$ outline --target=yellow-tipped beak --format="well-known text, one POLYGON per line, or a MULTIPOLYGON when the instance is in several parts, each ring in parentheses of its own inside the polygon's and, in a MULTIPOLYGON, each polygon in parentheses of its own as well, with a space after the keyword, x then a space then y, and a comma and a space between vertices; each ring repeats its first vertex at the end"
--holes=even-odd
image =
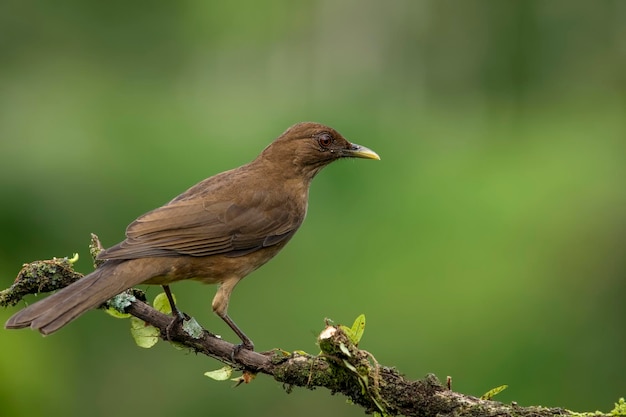
POLYGON ((372 150, 366 147, 356 144, 352 144, 351 149, 346 150, 344 156, 351 157, 367 159, 380 160, 380 158, 378 154, 372 150))

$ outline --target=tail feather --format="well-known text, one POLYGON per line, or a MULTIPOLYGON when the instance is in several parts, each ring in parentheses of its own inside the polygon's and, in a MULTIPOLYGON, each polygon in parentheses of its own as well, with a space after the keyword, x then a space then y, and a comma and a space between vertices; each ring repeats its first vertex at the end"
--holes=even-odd
POLYGON ((151 268, 145 268, 145 259, 139 260, 121 261, 109 261, 96 270, 56 293, 23 309, 9 318, 5 325, 6 329, 16 329, 28 327, 40 331, 43 335, 51 334, 75 319, 88 310, 97 307, 110 298, 135 285, 142 283, 155 275, 151 268))

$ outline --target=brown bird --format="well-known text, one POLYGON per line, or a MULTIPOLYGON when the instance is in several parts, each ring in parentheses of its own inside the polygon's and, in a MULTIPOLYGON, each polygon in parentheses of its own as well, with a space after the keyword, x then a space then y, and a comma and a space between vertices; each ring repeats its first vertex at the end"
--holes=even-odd
POLYGON ((267 147, 250 163, 205 179, 163 206, 141 216, 127 227, 124 241, 100 253, 99 259, 107 260, 93 272, 67 287, 13 315, 4 325, 8 329, 31 327, 45 335, 55 332, 88 310, 97 307, 110 298, 131 287, 141 284, 161 284, 169 296, 169 284, 179 280, 192 279, 219 286, 212 303, 212 310, 226 322, 242 341, 241 348, 252 350, 254 345, 227 314, 230 296, 237 283, 276 255, 292 237, 304 220, 307 209, 310 182, 320 170, 337 159, 350 158, 381 159, 373 150, 349 142, 332 128, 317 123, 305 122, 292 126, 267 147))

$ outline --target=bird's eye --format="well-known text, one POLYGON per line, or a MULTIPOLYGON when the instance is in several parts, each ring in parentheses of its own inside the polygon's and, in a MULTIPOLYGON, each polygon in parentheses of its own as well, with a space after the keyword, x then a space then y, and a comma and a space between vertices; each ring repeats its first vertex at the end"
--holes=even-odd
POLYGON ((326 148, 327 148, 332 144, 333 140, 332 136, 328 133, 323 133, 318 136, 318 142, 321 147, 326 148))

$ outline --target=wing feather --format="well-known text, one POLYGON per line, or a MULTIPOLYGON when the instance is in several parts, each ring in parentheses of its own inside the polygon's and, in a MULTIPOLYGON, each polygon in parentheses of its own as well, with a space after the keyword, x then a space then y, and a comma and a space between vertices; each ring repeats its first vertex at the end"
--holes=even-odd
POLYGON ((145 214, 129 225, 126 231, 126 240, 100 254, 99 259, 132 259, 144 257, 161 257, 187 255, 192 256, 207 256, 221 254, 232 256, 240 256, 268 246, 272 246, 289 239, 301 224, 304 216, 303 212, 288 202, 269 205, 265 202, 272 200, 265 198, 252 199, 252 204, 218 201, 212 201, 206 196, 195 199, 175 199, 168 204, 145 214))

